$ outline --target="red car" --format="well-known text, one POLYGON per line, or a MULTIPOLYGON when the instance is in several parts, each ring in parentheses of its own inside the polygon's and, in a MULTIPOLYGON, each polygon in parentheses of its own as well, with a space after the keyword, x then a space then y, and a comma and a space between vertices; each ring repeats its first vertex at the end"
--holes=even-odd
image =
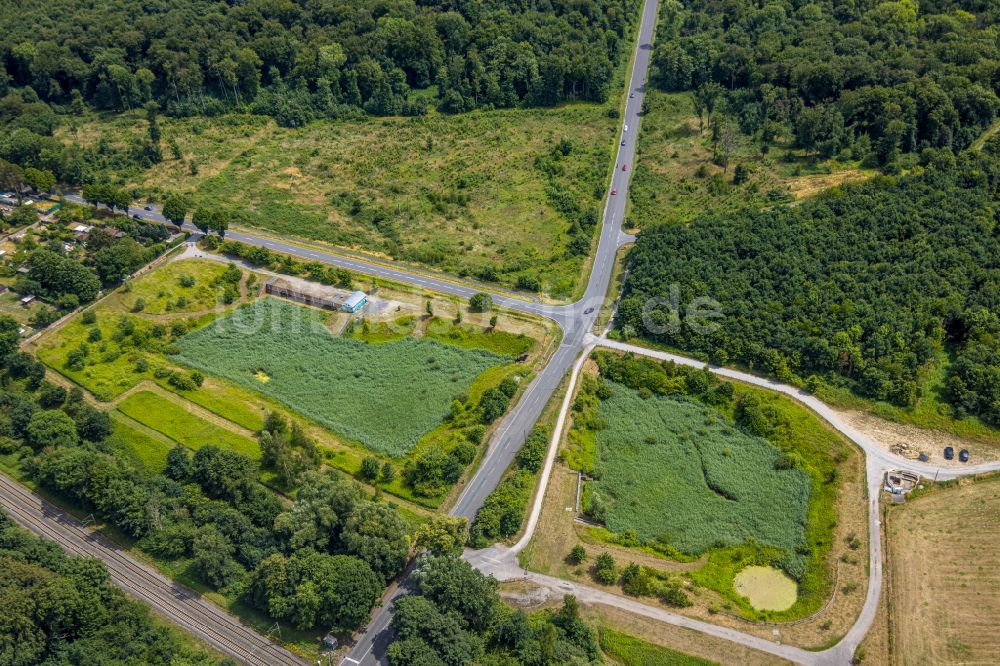
POLYGON ((612 189, 611 191, 611 195, 616 195, 617 193, 617 189, 612 189))
POLYGON ((623 164, 622 169, 622 171, 627 171, 627 164, 623 164))

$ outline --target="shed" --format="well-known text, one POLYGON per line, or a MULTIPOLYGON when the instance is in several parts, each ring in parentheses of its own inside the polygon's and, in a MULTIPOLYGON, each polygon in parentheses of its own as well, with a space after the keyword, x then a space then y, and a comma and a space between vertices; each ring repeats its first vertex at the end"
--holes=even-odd
POLYGON ((21 302, 22 307, 27 307, 37 298, 33 295, 26 295, 20 299, 20 304, 21 302))
POLYGON ((367 297, 365 293, 360 291, 355 291, 342 301, 340 305, 340 309, 345 312, 356 313, 367 304, 367 297))

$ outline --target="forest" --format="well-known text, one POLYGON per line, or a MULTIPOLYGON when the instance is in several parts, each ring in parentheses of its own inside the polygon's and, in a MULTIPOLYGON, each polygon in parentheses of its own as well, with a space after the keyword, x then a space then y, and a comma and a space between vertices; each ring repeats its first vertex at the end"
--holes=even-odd
POLYGON ((426 113, 430 99, 442 112, 462 112, 481 107, 548 106, 571 100, 604 101, 624 33, 638 4, 636 0, 561 0, 510 2, 499 0, 405 0, 389 3, 378 0, 251 0, 237 4, 204 0, 119 0, 97 3, 30 0, 0 8, 0 60, 0 98, 16 87, 35 104, 82 113, 84 106, 117 112, 155 102, 167 113, 177 115, 214 115, 238 108, 275 117, 282 126, 299 126, 313 118, 426 113), (436 96, 420 93, 434 87, 436 96))
POLYGON ((68 556, 56 545, 17 527, 4 513, 0 512, 0 601, 4 609, 0 624, 0 663, 12 666, 32 666, 38 664, 134 664, 207 666, 233 663, 210 655, 207 650, 194 646, 189 638, 155 619, 146 607, 129 599, 112 584, 105 566, 95 559, 68 556))
POLYGON ((690 225, 661 225, 642 233, 630 257, 631 266, 616 322, 621 335, 637 334, 671 347, 695 352, 718 364, 734 363, 814 389, 819 381, 849 388, 860 396, 911 408, 923 395, 922 370, 935 361, 948 363, 943 397, 958 418, 973 414, 995 425, 1000 423, 1000 231, 997 221, 997 202, 1000 191, 1000 142, 993 138, 981 152, 968 151, 956 157, 947 149, 925 151, 926 165, 907 176, 883 176, 862 184, 835 188, 798 206, 702 216, 690 225), (689 317, 702 296, 719 302, 723 317, 695 327, 689 317))
POLYGON ((998 5, 941 0, 919 3, 915 0, 793 3, 779 0, 758 3, 739 0, 722 4, 709 0, 663 3, 653 58, 652 83, 665 91, 694 91, 697 115, 706 115, 715 129, 730 123, 758 141, 763 152, 780 139, 818 156, 859 160, 875 166, 894 167, 899 156, 929 147, 964 149, 994 120, 1000 107, 995 91, 1000 80, 1000 52, 997 41, 998 5))

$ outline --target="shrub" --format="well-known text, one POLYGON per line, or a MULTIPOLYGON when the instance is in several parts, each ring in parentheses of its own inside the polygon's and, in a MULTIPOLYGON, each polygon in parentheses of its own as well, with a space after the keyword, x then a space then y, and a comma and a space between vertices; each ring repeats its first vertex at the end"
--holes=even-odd
POLYGON ((575 565, 581 564, 586 558, 586 549, 581 545, 577 543, 571 550, 567 558, 568 562, 575 565))

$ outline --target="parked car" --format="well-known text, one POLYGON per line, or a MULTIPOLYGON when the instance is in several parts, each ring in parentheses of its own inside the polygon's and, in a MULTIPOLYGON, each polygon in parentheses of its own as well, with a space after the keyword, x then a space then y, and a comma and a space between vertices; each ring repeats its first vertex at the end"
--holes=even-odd
POLYGON ((953 447, 949 446, 944 448, 944 458, 947 460, 952 460, 954 457, 954 452, 953 447))
POLYGON ((612 196, 617 195, 617 189, 612 188, 611 193, 612 196))
POLYGON ((132 217, 132 218, 137 220, 141 220, 143 219, 141 215, 137 214, 133 214, 132 217))
POLYGON ((144 210, 148 211, 152 211, 153 210, 151 206, 148 205, 144 207, 144 210))
POLYGON ((969 462, 969 451, 966 449, 962 449, 959 454, 959 460, 964 463, 969 462))

